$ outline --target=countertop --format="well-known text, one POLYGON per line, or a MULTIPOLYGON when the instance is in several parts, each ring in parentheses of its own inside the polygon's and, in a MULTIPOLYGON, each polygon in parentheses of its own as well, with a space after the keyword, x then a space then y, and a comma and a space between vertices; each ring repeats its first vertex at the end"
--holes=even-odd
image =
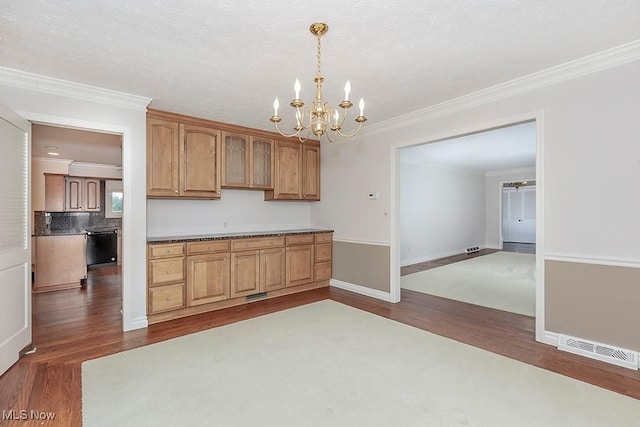
POLYGON ((334 230, 324 229, 295 229, 291 230, 261 231, 207 234, 199 235, 166 236, 160 237, 147 237, 147 243, 174 243, 194 241, 219 240, 228 239, 237 239, 259 237, 274 237, 290 235, 312 234, 319 233, 330 233, 334 230))
POLYGON ((83 230, 49 230, 51 231, 46 231, 41 233, 35 234, 32 235, 36 237, 49 236, 54 236, 75 235, 83 235, 87 233, 83 230))

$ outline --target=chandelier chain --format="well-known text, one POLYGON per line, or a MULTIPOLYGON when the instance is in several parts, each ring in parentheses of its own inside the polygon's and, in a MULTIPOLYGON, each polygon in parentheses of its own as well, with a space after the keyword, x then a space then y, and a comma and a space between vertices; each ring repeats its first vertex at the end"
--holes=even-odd
POLYGON ((317 37, 317 75, 320 76, 321 76, 321 37, 319 34, 317 37))

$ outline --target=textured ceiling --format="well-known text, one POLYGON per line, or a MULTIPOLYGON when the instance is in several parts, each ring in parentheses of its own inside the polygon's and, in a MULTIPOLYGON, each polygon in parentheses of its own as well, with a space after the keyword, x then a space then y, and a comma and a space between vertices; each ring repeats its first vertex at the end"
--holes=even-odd
POLYGON ((53 1, 2 0, 0 10, 0 66, 26 71, 152 98, 152 107, 271 131, 271 105, 276 94, 285 105, 293 95, 292 84, 297 76, 303 84, 302 100, 310 100, 315 69, 315 39, 307 29, 313 21, 326 21, 331 28, 324 38, 322 51, 325 98, 334 104, 340 101, 344 83, 349 78, 353 86, 352 99, 366 98, 369 123, 376 123, 459 96, 635 40, 640 39, 640 2, 636 0, 517 0, 363 1, 325 0, 321 2, 260 0, 238 1, 135 0, 53 1))

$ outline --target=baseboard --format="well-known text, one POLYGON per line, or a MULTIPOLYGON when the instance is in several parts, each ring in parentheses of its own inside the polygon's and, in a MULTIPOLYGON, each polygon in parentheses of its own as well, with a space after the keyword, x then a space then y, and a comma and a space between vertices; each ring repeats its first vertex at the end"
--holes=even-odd
POLYGON ((124 332, 139 329, 143 329, 148 327, 148 323, 147 316, 142 316, 140 317, 134 318, 132 319, 124 325, 124 332))
POLYGON ((541 337, 536 336, 536 341, 545 344, 555 347, 557 347, 559 338, 559 335, 560 334, 544 330, 541 337))
POLYGON ((350 283, 342 281, 335 279, 330 279, 330 285, 337 288, 349 291, 363 295, 381 300, 388 302, 393 302, 392 297, 390 293, 381 291, 350 283))

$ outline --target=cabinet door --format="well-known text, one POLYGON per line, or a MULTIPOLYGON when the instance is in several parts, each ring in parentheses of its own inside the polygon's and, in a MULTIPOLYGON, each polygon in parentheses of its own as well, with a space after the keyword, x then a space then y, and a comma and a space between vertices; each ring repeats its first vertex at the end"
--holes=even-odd
POLYGON ((260 285, 261 290, 266 292, 278 289, 281 289, 285 287, 285 248, 278 248, 276 249, 260 250, 260 285))
POLYGON ((152 197, 179 197, 179 127, 178 123, 155 119, 147 119, 147 196, 152 197))
POLYGON ((281 141, 276 141, 275 165, 274 188, 274 199, 302 199, 302 146, 299 142, 281 141))
POLYGON ((45 212, 63 212, 65 204, 65 176, 60 174, 45 174, 45 212))
POLYGON ((100 188, 100 179, 83 178, 84 186, 84 194, 83 211, 94 212, 100 212, 100 197, 101 193, 100 188))
POLYGON ((211 128, 188 125, 180 125, 180 196, 200 198, 220 198, 220 169, 219 165, 220 151, 220 131, 211 128))
POLYGON ((250 180, 252 188, 273 189, 273 175, 275 159, 274 158, 274 140, 266 139, 255 137, 251 137, 250 142, 250 180))
POLYGON ((247 135, 223 132, 222 167, 222 186, 229 187, 233 187, 246 188, 250 186, 250 151, 249 138, 247 135))
POLYGON ((260 262, 259 251, 255 250, 251 251, 235 252, 231 254, 231 297, 233 298, 255 294, 260 292, 260 262))
POLYGON ((65 179, 65 211, 81 211, 83 202, 83 185, 82 178, 71 177, 67 176, 65 179))
POLYGON ((313 282, 314 258, 314 245, 302 245, 300 246, 292 246, 286 248, 286 285, 287 287, 305 284, 313 282))
POLYGON ((302 198, 308 200, 320 200, 320 147, 315 145, 309 145, 305 144, 302 146, 303 156, 303 165, 302 169, 303 173, 303 191, 302 198))
POLYGON ((187 257, 187 273, 186 282, 187 306, 191 306, 229 299, 230 293, 230 256, 227 252, 219 254, 212 254, 192 256, 187 257))

